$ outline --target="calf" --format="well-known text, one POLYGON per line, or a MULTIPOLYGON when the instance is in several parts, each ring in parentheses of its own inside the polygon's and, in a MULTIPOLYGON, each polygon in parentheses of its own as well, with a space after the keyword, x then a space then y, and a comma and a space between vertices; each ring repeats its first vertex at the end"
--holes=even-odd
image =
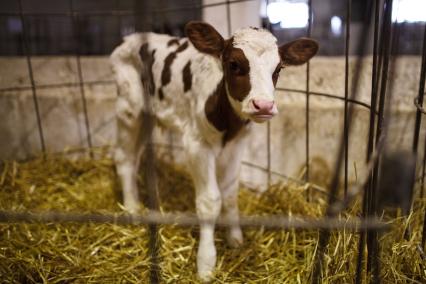
POLYGON ((318 47, 317 43, 310 39, 302 38, 278 47, 274 36, 266 30, 254 28, 239 29, 230 39, 225 40, 211 25, 201 22, 189 22, 185 28, 186 38, 179 39, 170 36, 151 33, 138 33, 127 36, 122 44, 113 51, 111 60, 120 92, 117 104, 117 146, 115 152, 115 160, 124 195, 124 205, 130 212, 137 212, 139 205, 136 177, 143 146, 151 129, 142 129, 141 112, 150 111, 159 125, 174 130, 181 134, 187 161, 196 191, 196 211, 200 221, 200 238, 197 259, 198 275, 203 280, 210 280, 216 261, 216 250, 214 244, 214 221, 221 212, 232 224, 228 230, 227 237, 230 245, 234 247, 243 243, 243 235, 238 223, 239 217, 237 201, 240 166, 243 150, 248 139, 252 122, 260 123, 268 120, 278 113, 274 98, 274 89, 281 69, 287 66, 303 64, 316 54, 318 47))

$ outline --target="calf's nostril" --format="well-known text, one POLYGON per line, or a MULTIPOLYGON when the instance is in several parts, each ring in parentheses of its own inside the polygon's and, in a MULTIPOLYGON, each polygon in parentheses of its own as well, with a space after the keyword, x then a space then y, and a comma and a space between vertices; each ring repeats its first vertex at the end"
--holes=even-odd
POLYGON ((256 102, 256 100, 252 100, 253 105, 257 111, 258 109, 259 111, 260 107, 256 102))

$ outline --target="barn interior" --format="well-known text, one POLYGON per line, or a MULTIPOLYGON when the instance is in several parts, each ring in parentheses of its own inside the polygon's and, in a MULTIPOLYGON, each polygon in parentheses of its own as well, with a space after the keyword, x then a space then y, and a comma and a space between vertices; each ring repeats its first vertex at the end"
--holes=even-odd
POLYGON ((270 123, 255 125, 257 135, 253 137, 243 159, 239 205, 242 215, 247 217, 244 231, 246 242, 242 248, 234 249, 227 246, 222 228, 215 234, 219 257, 214 282, 226 283, 421 283, 425 281, 426 202, 425 193, 426 130, 423 104, 426 68, 426 33, 425 2, 420 0, 270 0, 212 0, 156 1, 6 0, 0 3, 0 138, 0 276, 8 283, 100 283, 198 283, 195 264, 198 235, 197 223, 194 219, 194 189, 184 164, 181 143, 175 133, 156 130, 153 135, 154 159, 143 157, 139 181, 144 207, 138 216, 130 216, 125 212, 111 154, 116 138, 115 104, 118 92, 108 57, 123 37, 136 31, 150 31, 184 37, 183 27, 189 20, 202 20, 211 24, 226 38, 239 28, 250 26, 267 29, 276 36, 280 44, 299 37, 312 37, 320 43, 319 54, 304 66, 284 69, 277 84, 276 101, 280 112, 270 123), (151 185, 147 180, 158 180, 158 208, 149 208, 151 185), (173 215, 183 214, 193 221, 182 224, 173 215), (165 214, 156 219, 152 212, 165 214))

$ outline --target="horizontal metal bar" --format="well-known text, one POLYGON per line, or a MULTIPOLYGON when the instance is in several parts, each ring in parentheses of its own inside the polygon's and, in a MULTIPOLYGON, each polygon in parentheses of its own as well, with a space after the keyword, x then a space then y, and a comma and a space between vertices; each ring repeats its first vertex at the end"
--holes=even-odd
MULTIPOLYGON (((79 11, 57 12, 49 12, 45 13, 41 12, 40 13, 28 12, 23 12, 23 16, 61 16, 65 17, 82 16, 129 16, 138 15, 144 13, 138 13, 133 10, 117 10, 95 11, 88 11, 79 11)), ((214 3, 201 5, 191 5, 178 7, 174 8, 160 9, 156 9, 151 11, 152 14, 157 14, 177 12, 196 9, 201 9, 227 5, 228 1, 214 3)), ((0 12, 0 17, 18 16, 21 14, 18 12, 0 12)), ((252 2, 257 0, 235 0, 233 1, 229 1, 229 4, 235 4, 245 2, 252 2)))
MULTIPOLYGON (((345 101, 345 97, 337 96, 337 95, 319 92, 308 91, 310 95, 319 96, 345 101)), ((290 92, 303 94, 306 95, 306 90, 293 89, 289 88, 276 88, 276 90, 281 91, 286 91, 290 92)), ((350 103, 356 104, 364 107, 368 109, 372 108, 371 107, 369 104, 359 101, 352 99, 350 99, 346 100, 350 103)), ((376 113, 377 115, 377 110, 376 113)))
POLYGON ((312 183, 308 183, 297 178, 291 177, 273 170, 269 170, 266 168, 247 161, 242 161, 241 163, 246 166, 263 171, 263 172, 268 173, 268 172, 272 175, 279 177, 298 184, 306 186, 306 188, 311 188, 323 194, 328 195, 328 193, 327 189, 312 183))
MULTIPOLYGON (((68 82, 64 83, 50 84, 45 84, 39 85, 35 84, 36 89, 48 89, 66 87, 76 87, 80 86, 80 82, 68 82)), ((33 87, 31 86, 16 86, 14 87, 0 88, 0 93, 3 92, 22 91, 29 90, 33 87)), ((97 80, 93 81, 84 81, 84 85, 114 85, 116 81, 110 80, 97 80)))
MULTIPOLYGON (((65 87, 78 87, 80 83, 76 82, 65 82, 67 83, 50 84, 36 85, 36 89, 40 89, 58 88, 65 87)), ((0 93, 3 92, 20 91, 29 90, 33 87, 29 86, 16 86, 14 87, 0 88, 0 93)), ((97 80, 95 81, 85 81, 83 85, 112 85, 116 82, 112 80, 97 80)), ((332 94, 318 92, 314 92, 310 91, 309 94, 316 96, 321 96, 329 98, 341 100, 345 101, 345 98, 332 94)), ((304 90, 285 88, 278 88, 275 90, 282 91, 286 91, 295 93, 306 94, 306 91, 304 90)), ((356 104, 363 106, 368 109, 370 109, 369 105, 363 102, 358 101, 349 99, 348 102, 356 104)))
MULTIPOLYGON (((87 214, 56 212, 46 212, 40 213, 8 211, 2 210, 0 213, 0 222, 13 223, 21 222, 28 223, 94 223, 101 224, 108 223, 122 225, 144 225, 155 224, 187 226, 197 226, 200 222, 207 223, 213 223, 211 220, 206 219, 200 220, 194 213, 161 213, 157 211, 149 211, 143 215, 129 214, 87 214)), ((267 216, 240 216, 240 220, 239 224, 244 227, 261 227, 269 229, 297 229, 314 230, 321 229, 359 231, 372 230, 388 230, 390 225, 381 221, 376 218, 362 219, 356 218, 352 219, 332 218, 318 219, 302 217, 288 217, 277 215, 271 215, 267 216)), ((231 226, 237 224, 233 221, 220 217, 214 223, 219 226, 231 226)))
MULTIPOLYGON (((65 87, 79 87, 79 82, 72 83, 74 82, 65 82, 67 83, 49 84, 35 85, 36 89, 41 89, 58 88, 65 87)), ((14 87, 0 88, 0 93, 5 92, 20 91, 31 90, 32 86, 16 86, 14 87)), ((85 81, 83 85, 112 85, 116 82, 112 80, 97 80, 95 81, 85 81)), ((310 91, 309 94, 316 96, 321 96, 329 98, 341 100, 345 101, 345 98, 337 96, 338 95, 310 91)), ((282 91, 286 91, 295 93, 306 94, 306 91, 304 90, 285 88, 278 88, 275 90, 282 91)), ((363 106, 368 109, 370 109, 369 105, 363 102, 358 101, 349 99, 348 102, 356 104, 363 106)))
MULTIPOLYGON (((271 170, 270 169, 270 173, 279 177, 281 177, 299 184, 305 184, 305 182, 292 177, 290 177, 284 174, 271 170)), ((259 165, 246 161, 242 161, 242 164, 246 166, 260 170, 267 173, 268 171, 268 169, 259 165)))

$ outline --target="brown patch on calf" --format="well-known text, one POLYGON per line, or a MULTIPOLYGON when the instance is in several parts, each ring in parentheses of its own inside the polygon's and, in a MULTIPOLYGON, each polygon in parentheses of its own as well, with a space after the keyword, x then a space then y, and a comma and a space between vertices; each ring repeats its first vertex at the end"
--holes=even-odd
POLYGON ((250 79, 249 75, 250 71, 250 66, 249 62, 244 53, 242 49, 233 47, 232 43, 234 38, 230 38, 232 39, 226 41, 226 46, 222 57, 222 61, 224 73, 224 77, 227 84, 230 95, 235 99, 241 102, 249 93, 251 89, 250 79))
POLYGON ((139 53, 144 66, 144 68, 142 71, 141 78, 144 88, 148 90, 149 94, 153 96, 155 93, 155 84, 153 76, 152 66, 153 66, 155 60, 154 56, 156 51, 155 49, 151 52, 149 52, 149 45, 146 43, 142 45, 139 53))
POLYGON ((171 47, 173 45, 179 45, 179 39, 175 38, 173 38, 169 40, 167 44, 168 47, 171 47))
POLYGON ((224 132, 223 141, 223 146, 238 135, 238 134, 249 121, 241 119, 237 114, 231 105, 227 93, 226 86, 228 87, 229 95, 234 99, 242 102, 249 93, 251 88, 249 73, 250 73, 250 67, 249 62, 242 49, 233 47, 233 38, 232 38, 224 42, 224 50, 222 54, 222 64, 224 72, 224 76, 214 93, 206 100, 205 109, 206 116, 210 123, 219 131, 224 132))
POLYGON ((162 90, 162 87, 164 87, 171 82, 171 66, 176 58, 178 53, 183 52, 189 46, 188 41, 186 41, 181 45, 173 52, 172 52, 168 55, 167 56, 164 61, 164 64, 161 76, 161 83, 162 85, 159 90, 160 100, 164 99, 164 94, 162 90))
POLYGON ((285 44, 279 47, 279 52, 281 59, 285 65, 300 65, 305 63, 311 59, 317 52, 319 48, 318 43, 314 40, 307 38, 301 38, 285 44))
POLYGON ((240 118, 231 105, 227 94, 226 85, 230 95, 234 100, 242 101, 249 93, 251 89, 250 79, 249 75, 250 71, 250 65, 242 49, 233 47, 233 38, 225 41, 221 35, 210 25, 202 22, 189 22, 185 27, 185 33, 193 45, 199 51, 214 56, 222 61, 224 76, 214 92, 206 101, 204 111, 209 122, 219 131, 224 132, 223 141, 223 145, 238 135, 239 131, 249 122, 240 118))
POLYGON ((176 58, 178 53, 183 52, 188 46, 188 42, 186 41, 185 43, 181 45, 173 52, 172 52, 165 58, 164 65, 161 76, 161 82, 162 86, 166 86, 171 80, 171 66, 174 61, 176 58))
POLYGON ((192 80, 191 65, 191 61, 188 61, 186 65, 184 66, 183 71, 183 76, 182 74, 184 88, 184 92, 186 92, 191 89, 192 85, 192 80))
POLYGON ((223 50, 225 42, 223 38, 215 28, 208 24, 203 22, 196 21, 192 21, 187 23, 185 27, 185 33, 195 48, 201 52, 215 56, 219 58, 223 50))
POLYGON ((223 141, 222 139, 223 146, 228 142, 237 136, 240 130, 249 122, 241 119, 235 112, 230 103, 225 89, 225 85, 223 80, 221 80, 213 94, 209 96, 205 104, 205 113, 208 120, 218 131, 224 132, 223 141))

